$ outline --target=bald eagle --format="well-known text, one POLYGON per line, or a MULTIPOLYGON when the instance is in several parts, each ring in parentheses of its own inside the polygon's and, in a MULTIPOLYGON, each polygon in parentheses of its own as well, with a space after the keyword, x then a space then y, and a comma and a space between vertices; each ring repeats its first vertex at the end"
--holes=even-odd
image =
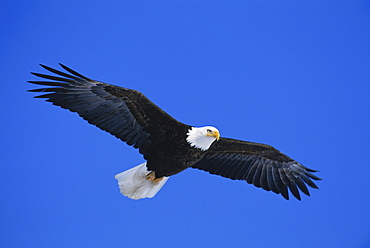
POLYGON ((287 201, 289 197, 288 189, 300 201, 300 191, 309 196, 307 185, 313 188, 318 188, 311 179, 321 180, 311 172, 318 172, 308 168, 268 145, 226 138, 220 138, 220 132, 213 126, 197 127, 187 125, 176 120, 157 106, 141 93, 137 91, 93 80, 82 75, 64 65, 59 64, 66 72, 60 71, 41 64, 43 68, 57 75, 48 75, 37 73, 31 74, 49 81, 28 81, 29 83, 51 87, 28 90, 32 92, 40 92, 45 93, 34 98, 46 98, 46 101, 76 113, 88 122, 113 135, 119 139, 136 148, 143 155, 145 162, 135 167, 116 175, 121 194, 133 199, 151 198, 160 190, 170 176, 174 175, 188 168, 195 168, 235 180, 244 180, 248 183, 283 196, 287 201))

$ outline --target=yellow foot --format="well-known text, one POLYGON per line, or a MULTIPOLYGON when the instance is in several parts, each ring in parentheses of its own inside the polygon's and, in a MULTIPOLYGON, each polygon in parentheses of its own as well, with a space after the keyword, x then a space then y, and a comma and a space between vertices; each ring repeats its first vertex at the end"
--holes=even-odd
POLYGON ((163 180, 163 177, 159 178, 155 178, 153 181, 154 183, 158 183, 163 180))
POLYGON ((155 178, 155 172, 153 171, 151 172, 146 175, 146 179, 150 181, 153 181, 155 178))
POLYGON ((153 181, 155 183, 159 183, 163 178, 164 177, 158 178, 155 177, 155 172, 153 171, 151 172, 146 175, 146 179, 150 181, 153 181))

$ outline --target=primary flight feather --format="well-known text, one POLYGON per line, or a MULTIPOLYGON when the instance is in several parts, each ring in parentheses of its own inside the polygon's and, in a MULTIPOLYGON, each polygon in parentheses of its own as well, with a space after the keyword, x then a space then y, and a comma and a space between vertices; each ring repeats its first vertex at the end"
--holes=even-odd
POLYGON ((312 180, 321 180, 312 173, 316 171, 306 167, 270 146, 262 144, 226 138, 220 138, 220 132, 214 127, 209 126, 201 127, 195 127, 179 122, 165 112, 138 91, 108 84, 93 80, 82 75, 64 65, 59 64, 66 72, 60 71, 41 64, 41 67, 57 75, 48 75, 37 73, 31 74, 50 81, 29 81, 29 83, 51 87, 35 89, 28 91, 45 93, 35 98, 44 98, 53 104, 77 113, 90 123, 111 134, 139 150, 146 161, 140 165, 116 175, 121 193, 132 199, 139 199, 154 196, 171 176, 180 172, 190 167, 200 169, 218 175, 232 179, 245 180, 246 182, 281 195, 286 199, 289 199, 288 189, 299 200, 301 199, 299 190, 305 194, 310 195, 307 186, 318 188, 312 180))

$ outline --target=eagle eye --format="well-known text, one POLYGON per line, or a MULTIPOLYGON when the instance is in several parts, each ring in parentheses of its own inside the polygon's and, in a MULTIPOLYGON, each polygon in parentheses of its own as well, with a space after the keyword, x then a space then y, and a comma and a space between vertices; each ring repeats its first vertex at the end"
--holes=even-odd
POLYGON ((208 129, 207 128, 207 133, 212 133, 212 130, 208 129))

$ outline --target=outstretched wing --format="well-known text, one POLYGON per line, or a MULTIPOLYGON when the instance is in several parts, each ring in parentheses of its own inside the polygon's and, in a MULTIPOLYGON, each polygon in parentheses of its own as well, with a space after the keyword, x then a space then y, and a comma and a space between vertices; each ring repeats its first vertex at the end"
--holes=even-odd
POLYGON ((44 65, 40 66, 58 76, 35 73, 31 74, 51 81, 28 81, 32 84, 51 86, 53 87, 30 90, 28 91, 47 93, 34 98, 45 98, 53 104, 77 113, 88 122, 113 135, 130 145, 139 148, 139 152, 145 155, 149 149, 154 137, 157 141, 167 132, 179 125, 184 125, 173 118, 153 103, 141 93, 137 91, 99 82, 88 78, 61 64, 59 65, 69 73, 62 72, 44 65))
POLYGON ((288 200, 289 196, 287 188, 289 188, 292 194, 299 200, 301 199, 298 188, 306 195, 310 195, 308 190, 306 184, 313 188, 318 188, 311 179, 318 180, 322 180, 310 172, 317 172, 304 166, 270 146, 262 144, 243 141, 225 138, 221 138, 218 142, 214 142, 208 151, 204 158, 191 167, 204 170, 210 173, 233 179, 245 180, 246 182, 281 195, 288 200))

